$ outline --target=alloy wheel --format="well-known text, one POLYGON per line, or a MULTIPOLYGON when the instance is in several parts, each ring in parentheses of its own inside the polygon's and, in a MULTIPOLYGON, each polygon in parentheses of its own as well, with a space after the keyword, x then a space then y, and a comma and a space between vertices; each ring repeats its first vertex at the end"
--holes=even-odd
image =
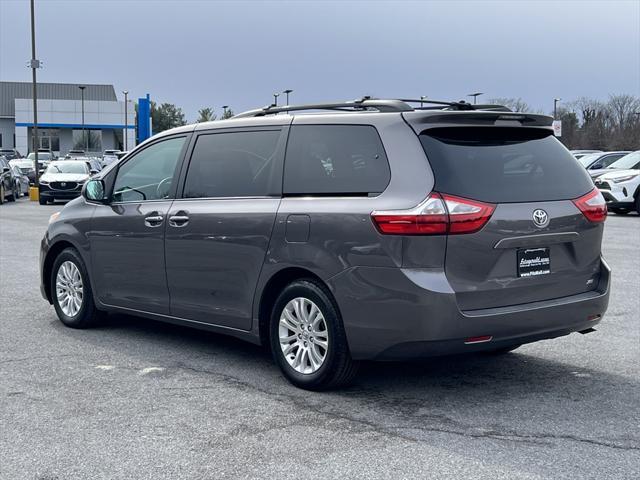
POLYGON ((83 283, 81 274, 76 264, 70 261, 66 261, 61 264, 56 277, 56 297, 61 310, 67 317, 75 317, 82 307, 83 299, 83 283))
POLYGON ((311 374, 317 372, 323 364, 327 356, 329 344, 329 339, 326 321, 319 307, 312 301, 304 297, 298 297, 289 301, 281 312, 278 331, 280 347, 287 362, 297 372, 303 374, 311 374))

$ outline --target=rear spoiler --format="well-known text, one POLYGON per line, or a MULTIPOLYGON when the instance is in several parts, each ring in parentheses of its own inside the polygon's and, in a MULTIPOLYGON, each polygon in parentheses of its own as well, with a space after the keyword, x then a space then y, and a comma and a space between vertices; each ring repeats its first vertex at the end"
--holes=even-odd
POLYGON ((401 113, 407 122, 414 130, 418 135, 427 128, 465 126, 498 126, 521 127, 530 127, 543 128, 552 130, 553 118, 547 115, 513 112, 509 112, 485 110, 486 111, 475 111, 471 112, 465 111, 436 111, 426 112, 422 111, 408 112, 401 113))

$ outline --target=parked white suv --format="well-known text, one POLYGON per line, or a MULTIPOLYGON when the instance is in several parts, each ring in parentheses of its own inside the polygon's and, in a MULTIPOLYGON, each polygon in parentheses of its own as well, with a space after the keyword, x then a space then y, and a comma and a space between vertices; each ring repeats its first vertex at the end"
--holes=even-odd
MULTIPOLYGON (((607 202, 608 210, 617 214, 626 214, 635 209, 640 215, 640 169, 616 169, 602 175, 594 180, 595 185, 601 192, 607 202)), ((624 158, 626 158, 636 155, 640 161, 640 150, 624 158)))

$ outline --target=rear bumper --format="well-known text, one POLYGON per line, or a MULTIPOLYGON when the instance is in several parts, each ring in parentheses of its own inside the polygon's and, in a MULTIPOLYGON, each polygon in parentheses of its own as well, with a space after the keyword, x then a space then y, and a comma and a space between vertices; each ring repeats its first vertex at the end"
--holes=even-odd
POLYGON ((356 359, 383 359, 392 360, 483 351, 556 337, 588 329, 599 323, 607 308, 609 299, 610 269, 602 259, 600 279, 596 289, 581 294, 550 300, 506 307, 468 311, 461 311, 458 307, 455 295, 442 271, 365 267, 354 267, 332 278, 329 283, 340 308, 352 356, 356 359), (491 341, 470 344, 464 343, 467 338, 491 335, 491 341))

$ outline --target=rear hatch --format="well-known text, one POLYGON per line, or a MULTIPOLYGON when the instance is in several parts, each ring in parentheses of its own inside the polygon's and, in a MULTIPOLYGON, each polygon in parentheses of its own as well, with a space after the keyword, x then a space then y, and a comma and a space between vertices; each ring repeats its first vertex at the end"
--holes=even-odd
MULTIPOLYGON (((445 264, 446 275, 455 292, 461 310, 473 310, 508 306, 569 296, 596 289, 599 277, 601 240, 606 209, 587 172, 558 140, 546 128, 486 126, 455 126, 426 129, 419 136, 435 176, 434 192, 439 192, 444 200, 451 197, 486 203, 491 213, 480 230, 462 234, 448 233, 445 264)), ((454 218, 456 203, 447 201, 450 218, 454 218)))

